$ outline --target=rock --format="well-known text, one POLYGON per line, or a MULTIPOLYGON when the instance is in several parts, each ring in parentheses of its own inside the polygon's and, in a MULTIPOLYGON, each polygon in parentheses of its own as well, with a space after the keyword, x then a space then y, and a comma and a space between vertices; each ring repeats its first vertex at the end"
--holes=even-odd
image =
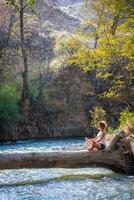
POLYGON ((88 113, 88 109, 87 104, 89 104, 91 98, 91 107, 92 105, 92 99, 94 95, 94 90, 89 80, 88 75, 78 68, 69 66, 60 70, 56 76, 51 80, 49 85, 47 81, 44 81, 44 90, 47 91, 47 96, 48 94, 47 100, 43 97, 39 99, 34 103, 33 103, 31 112, 29 114, 29 118, 27 123, 24 119, 19 123, 18 127, 13 129, 7 136, 8 137, 4 136, 3 140, 21 140, 42 138, 51 137, 77 137, 93 135, 92 134, 93 129, 90 125, 88 113))
POLYGON ((94 90, 89 81, 87 74, 83 72, 83 71, 76 67, 67 67, 59 71, 59 75, 54 79, 52 83, 47 86, 47 90, 49 94, 49 106, 50 106, 56 110, 59 109, 64 113, 65 120, 64 121, 64 125, 61 127, 63 132, 63 136, 65 133, 65 136, 70 135, 74 135, 81 136, 87 134, 87 130, 89 126, 89 120, 87 115, 85 106, 87 102, 89 102, 91 97, 94 96, 94 90))

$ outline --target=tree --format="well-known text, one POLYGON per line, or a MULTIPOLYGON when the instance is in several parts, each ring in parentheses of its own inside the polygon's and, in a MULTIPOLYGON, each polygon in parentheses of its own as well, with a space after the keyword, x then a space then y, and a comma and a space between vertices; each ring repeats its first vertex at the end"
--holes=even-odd
POLYGON ((134 48, 133 43, 134 31, 133 26, 134 20, 133 5, 133 1, 119 0, 96 0, 87 2, 87 8, 92 14, 86 22, 81 34, 78 31, 79 37, 77 34, 77 42, 75 37, 69 39, 64 46, 68 49, 69 47, 69 52, 66 57, 69 64, 75 65, 81 67, 84 71, 89 71, 96 70, 96 79, 103 81, 105 87, 102 88, 99 97, 102 99, 109 99, 116 101, 118 101, 129 109, 130 111, 134 109, 134 102, 133 98, 134 86, 133 56, 134 48), (93 42, 94 40, 94 45, 86 45, 93 42), (82 38, 84 37, 84 43, 82 38), (73 41, 71 40, 75 41, 75 46, 73 41))
POLYGON ((14 10, 9 10, 8 6, 6 5, 4 1, 1 1, 0 4, 0 77, 2 82, 6 82, 7 76, 7 69, 5 61, 6 50, 7 47, 10 39, 11 34, 15 20, 15 15, 14 10))
POLYGON ((35 0, 18 0, 20 1, 14 0, 6 0, 7 4, 14 7, 19 14, 20 25, 20 29, 21 47, 21 51, 23 59, 24 66, 23 75, 23 81, 22 96, 21 101, 22 111, 25 115, 26 119, 27 119, 28 112, 30 108, 30 95, 28 83, 28 61, 26 49, 25 44, 24 27, 24 14, 26 10, 27 6, 28 7, 32 10, 34 6, 35 2, 35 0))

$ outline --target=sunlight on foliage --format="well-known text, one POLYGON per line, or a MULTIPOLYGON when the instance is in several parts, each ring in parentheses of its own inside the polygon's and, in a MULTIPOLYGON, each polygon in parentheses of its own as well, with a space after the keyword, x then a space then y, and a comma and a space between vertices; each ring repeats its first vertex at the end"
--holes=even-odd
POLYGON ((120 129, 124 128, 126 125, 128 121, 129 123, 129 119, 130 121, 134 116, 134 112, 130 112, 126 110, 127 111, 124 111, 120 113, 119 122, 120 126, 119 124, 120 129))
POLYGON ((133 5, 131 1, 119 0, 120 1, 112 0, 96 0, 91 2, 86 0, 86 9, 88 9, 94 14, 90 18, 85 20, 84 27, 78 30, 75 37, 71 37, 62 44, 62 49, 66 55, 66 62, 72 65, 77 66, 81 68, 85 71, 92 71, 92 69, 96 69, 96 78, 102 79, 106 81, 110 81, 109 87, 99 96, 102 98, 114 98, 126 103, 127 101, 134 105, 134 101, 132 99, 133 88, 134 72, 134 47, 133 43, 134 33, 134 27, 133 29, 134 20, 133 5), (126 98, 129 93, 128 99, 126 98), (90 43, 95 45, 89 45, 90 43), (92 42, 88 42, 92 40, 92 42))
POLYGON ((106 113, 104 109, 100 106, 95 106, 93 107, 92 116, 92 120, 91 124, 97 128, 98 122, 104 120, 106 120, 106 113))

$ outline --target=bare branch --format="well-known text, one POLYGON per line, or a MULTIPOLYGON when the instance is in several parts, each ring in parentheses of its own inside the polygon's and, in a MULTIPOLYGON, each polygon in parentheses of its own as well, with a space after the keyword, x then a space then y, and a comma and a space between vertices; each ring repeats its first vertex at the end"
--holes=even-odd
POLYGON ((26 7, 30 4, 30 2, 28 3, 23 7, 23 11, 24 11, 26 7))

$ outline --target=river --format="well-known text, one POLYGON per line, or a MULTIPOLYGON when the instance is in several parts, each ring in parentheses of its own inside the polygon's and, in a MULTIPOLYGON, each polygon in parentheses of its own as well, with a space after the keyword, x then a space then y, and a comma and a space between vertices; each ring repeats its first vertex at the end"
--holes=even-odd
MULTIPOLYGON (((30 169, 8 170, 0 170, 0 200, 134 200, 134 176, 128 176, 120 174, 115 173, 110 170, 102 168, 90 168, 70 169, 66 169, 57 168, 53 169, 30 169)), ((41 152, 46 151, 75 150, 79 150, 84 149, 84 139, 79 138, 77 139, 50 139, 38 141, 22 141, 11 143, 0 144, 0 152, 27 152, 36 151, 41 152)))

